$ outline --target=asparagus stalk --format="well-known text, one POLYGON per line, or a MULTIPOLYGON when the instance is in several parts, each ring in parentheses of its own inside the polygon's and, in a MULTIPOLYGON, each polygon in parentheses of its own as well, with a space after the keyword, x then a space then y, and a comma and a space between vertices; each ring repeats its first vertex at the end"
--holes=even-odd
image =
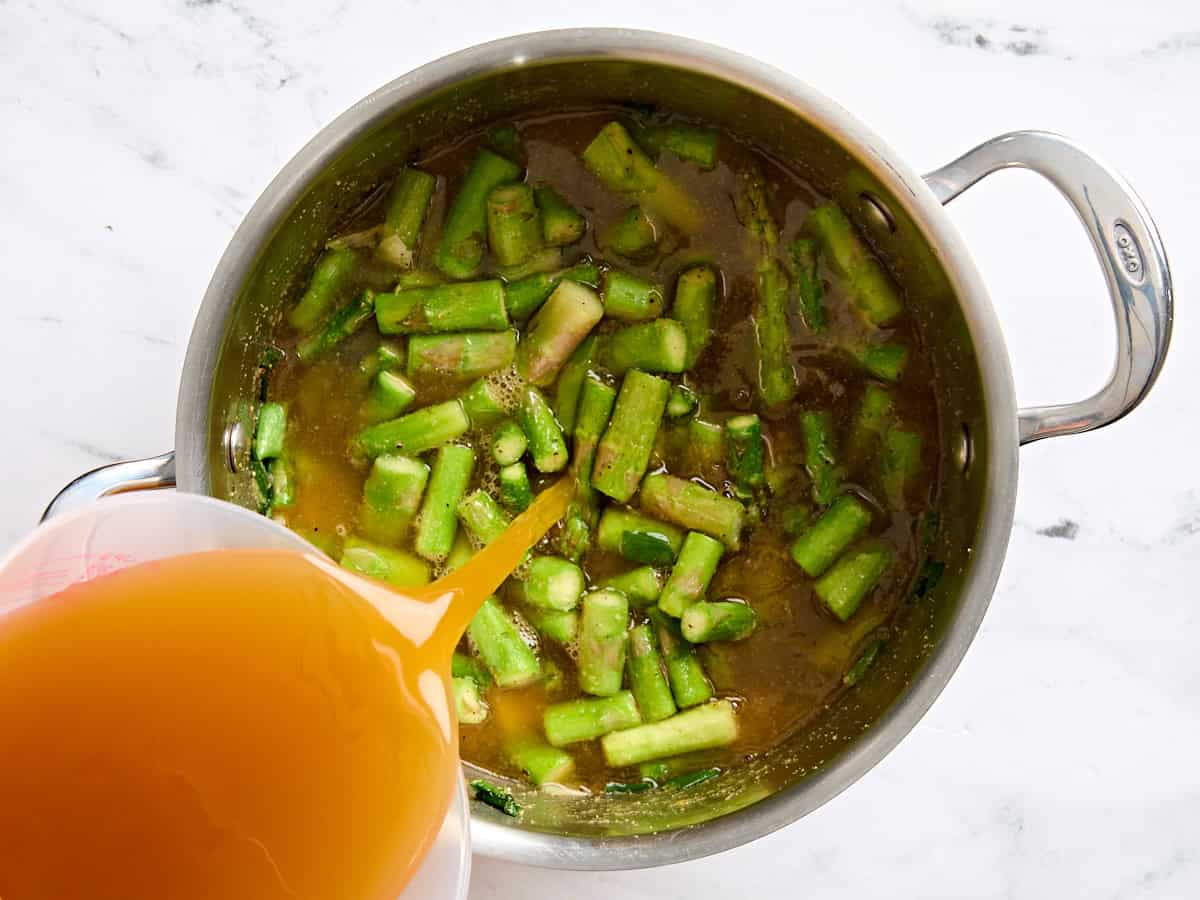
POLYGON ((687 431, 687 460, 692 472, 709 476, 706 480, 712 480, 712 473, 722 469, 726 456, 724 431, 720 425, 697 418, 689 421, 687 431))
POLYGON ((860 460, 866 456, 874 443, 882 438, 892 414, 893 405, 891 396, 886 389, 872 383, 867 383, 859 411, 852 428, 849 452, 851 459, 860 460))
POLYGON ((663 416, 670 389, 670 382, 632 368, 624 377, 609 424, 597 447, 592 475, 592 485, 602 493, 620 502, 628 501, 635 492, 647 468, 659 425, 663 416))
POLYGON ((381 372, 403 367, 405 359, 404 345, 391 342, 382 342, 360 360, 359 367, 360 372, 368 379, 372 379, 381 372))
POLYGON ((827 316, 823 301, 823 286, 818 273, 818 244, 814 239, 798 238, 790 246, 790 259, 802 316, 809 330, 815 334, 823 332, 827 326, 827 316))
POLYGON ((497 428, 493 434, 491 442, 491 453, 494 460, 499 466, 506 466, 518 462, 526 452, 528 445, 528 440, 524 432, 517 423, 511 420, 505 420, 497 428))
POLYGON ((888 382, 897 382, 901 376, 908 360, 908 348, 902 344, 888 343, 867 348, 858 354, 858 358, 865 369, 874 376, 888 382))
POLYGON ((375 298, 375 312, 379 331, 383 334, 436 333, 462 331, 503 331, 509 328, 503 284, 497 279, 409 288, 392 293, 380 294, 375 298))
POLYGON ((719 700, 694 708, 658 722, 641 725, 605 735, 600 742, 609 766, 619 767, 695 751, 727 746, 736 740, 738 731, 734 709, 729 700, 719 700))
POLYGON ((535 556, 532 560, 522 585, 523 599, 532 607, 561 611, 569 611, 577 607, 585 589, 584 571, 577 565, 563 558, 551 556, 535 556))
POLYGON ((475 464, 475 452, 469 447, 449 443, 438 450, 428 489, 421 507, 413 549, 421 556, 433 562, 441 562, 446 559, 452 547, 457 530, 456 510, 467 490, 475 464))
POLYGON ((427 407, 394 419, 368 427, 356 435, 351 446, 353 455, 372 459, 385 453, 396 452, 417 455, 461 437, 471 426, 462 403, 453 400, 427 407))
POLYGON ((327 321, 321 330, 304 337, 297 346, 297 356, 302 362, 311 363, 360 329, 364 323, 370 319, 374 312, 375 294, 368 289, 363 292, 336 311, 327 321))
POLYGON ((529 507, 533 499, 532 489, 525 463, 518 461, 509 465, 500 467, 498 471, 499 489, 501 503, 508 509, 516 513, 522 512, 529 507))
POLYGON ((518 348, 518 371, 531 384, 546 385, 552 382, 560 369, 604 315, 605 308, 593 289, 576 282, 563 280, 531 320, 518 348))
POLYGON ((820 243, 825 256, 834 272, 843 279, 859 311, 868 322, 877 326, 885 326, 903 311, 903 301, 886 271, 857 233, 845 214, 836 206, 828 204, 812 210, 806 222, 806 228, 820 243))
POLYGON ((595 455, 599 441, 609 421, 618 394, 615 390, 589 373, 583 381, 576 410, 573 446, 572 472, 581 487, 590 487, 595 455))
POLYGON ((699 484, 665 474, 654 474, 646 478, 641 490, 641 506, 644 511, 691 530, 702 532, 721 541, 729 549, 735 551, 740 548, 740 536, 745 516, 742 505, 699 484))
POLYGON ((728 640, 733 641, 744 639, 754 631, 756 624, 756 617, 752 608, 744 602, 719 601, 715 602, 698 602, 687 608, 680 620, 681 631, 685 639, 692 643, 728 640))
POLYGON ((650 152, 656 154, 666 149, 682 159, 694 162, 703 169, 711 169, 715 165, 719 132, 714 129, 682 124, 673 124, 642 129, 639 135, 639 142, 650 152))
POLYGON ((403 376, 393 371, 385 370, 378 372, 374 377, 367 397, 363 404, 362 416, 365 421, 372 424, 397 417, 412 404, 416 397, 416 391, 412 384, 403 376))
POLYGON ((694 648, 683 636, 678 621, 656 608, 651 608, 648 613, 657 632, 675 702, 680 709, 692 707, 706 702, 712 698, 713 690, 694 648))
POLYGON ((479 489, 464 497, 456 507, 457 516, 470 534, 482 545, 487 545, 497 538, 511 524, 511 518, 486 491, 479 489))
POLYGON ((537 205, 541 212, 542 239, 548 246, 565 246, 576 243, 583 237, 587 224, 585 218, 551 187, 543 185, 535 189, 534 194, 537 205))
POLYGON ((474 379, 510 365, 515 358, 517 338, 514 330, 495 332, 473 332, 450 334, 413 335, 409 341, 407 372, 411 376, 435 377, 446 376, 466 380, 474 379))
POLYGON ((608 589, 601 589, 584 595, 579 629, 578 678, 582 691, 597 696, 612 696, 620 691, 625 660, 628 623, 628 602, 624 594, 608 589))
POLYGON ((599 587, 613 589, 625 594, 632 606, 647 607, 656 603, 662 591, 664 580, 658 569, 649 565, 643 565, 621 574, 609 577, 600 581, 599 587))
POLYGON ((892 561, 891 551, 881 546, 872 546, 847 553, 815 583, 814 589, 818 596, 841 622, 847 621, 859 607, 866 596, 875 586, 892 561))
POLYGON ((251 462, 251 471, 258 495, 258 513, 265 515, 269 513, 272 501, 272 487, 270 474, 264 462, 252 457, 251 462))
POLYGON ((554 409, 555 415, 565 433, 570 434, 574 429, 580 393, 594 356, 597 342, 596 335, 589 335, 577 347, 561 370, 556 383, 554 409))
POLYGON ((480 661, 471 656, 455 651, 452 656, 451 673, 454 678, 464 677, 472 679, 481 687, 485 687, 491 684, 492 680, 490 674, 480 661))
POLYGON ((480 724, 486 720, 490 711, 475 679, 464 677, 452 677, 452 684, 457 721, 461 724, 480 724))
POLYGON ((293 505, 295 501, 295 478, 293 469, 290 462, 286 457, 280 456, 270 460, 268 466, 270 481, 270 511, 287 508, 293 505))
POLYGON ((353 287, 355 274, 358 267, 358 257, 353 250, 344 249, 325 252, 318 261, 306 290, 297 303, 290 311, 287 318, 288 324, 297 331, 304 333, 312 332, 337 304, 353 287))
POLYGON ((672 316, 683 325, 687 339, 687 353, 685 361, 685 369, 693 368, 706 348, 712 336, 716 290, 716 272, 710 265, 698 265, 683 271, 677 278, 672 316))
POLYGON ((740 489, 753 493, 765 484, 764 463, 764 445, 759 417, 753 414, 744 414, 729 418, 725 423, 726 445, 728 449, 727 466, 731 478, 740 489))
POLYGON ((549 783, 565 784, 574 772, 575 763, 573 758, 562 750, 539 742, 525 741, 510 748, 509 755, 512 761, 535 785, 540 786, 549 783))
POLYGON ((681 617, 685 610, 703 598, 714 575, 724 550, 722 543, 706 535, 694 531, 687 534, 676 562, 658 600, 658 609, 677 618, 681 617))
POLYGON ((474 800, 492 808, 507 816, 515 818, 521 814, 521 807, 509 793, 482 779, 474 779, 469 784, 472 790, 472 796, 474 800))
POLYGON ((557 546, 562 555, 573 562, 579 562, 587 552, 591 539, 591 526, 585 511, 576 504, 572 504, 563 522, 561 531, 558 537, 557 546))
POLYGON ((682 418, 690 415, 699 408, 699 397, 685 385, 680 384, 672 387, 668 400, 666 410, 667 416, 673 418, 682 418))
POLYGON ((515 163, 484 148, 480 149, 467 172, 447 215, 434 259, 437 268, 453 279, 466 279, 475 275, 481 267, 486 247, 486 214, 487 197, 495 187, 519 180, 522 171, 515 163))
POLYGON ((499 154, 514 162, 520 163, 524 157, 517 129, 511 125, 504 125, 492 129, 488 132, 487 139, 488 146, 499 154))
POLYGON ((508 409, 504 401, 503 393, 499 386, 489 379, 481 378, 472 384, 460 399, 472 427, 482 429, 497 423, 508 415, 508 409))
POLYGON ((843 684, 848 687, 852 687, 862 680, 876 659, 883 646, 883 640, 877 639, 870 642, 843 677, 843 684))
POLYGON ((396 290, 403 290, 413 288, 426 288, 446 283, 446 279, 443 274, 435 270, 416 270, 401 273, 395 277, 395 283, 392 287, 396 290))
POLYGON ((846 495, 837 499, 824 514, 796 539, 791 548, 792 559, 811 577, 817 577, 824 573, 847 548, 864 533, 871 521, 871 511, 854 496, 846 495))
POLYGON ((661 289, 652 282, 634 275, 614 269, 608 269, 603 276, 604 314, 610 317, 630 321, 646 321, 661 316, 665 308, 665 298, 661 289))
POLYGON ((376 251, 380 257, 399 268, 410 268, 416 253, 423 225, 436 185, 436 177, 408 166, 397 175, 388 204, 384 227, 385 234, 376 251))
POLYGON ((263 461, 282 455, 287 425, 287 413, 285 404, 277 402, 267 402, 260 406, 252 449, 254 458, 263 461))
POLYGON ((653 321, 624 327, 609 335, 603 346, 602 361, 605 367, 619 376, 630 369, 639 369, 646 372, 680 373, 685 370, 687 354, 687 340, 685 328, 678 322, 672 319, 658 319, 653 321))
POLYGON ((805 465, 812 482, 812 495, 815 502, 822 506, 831 504, 839 489, 840 483, 834 439, 833 415, 827 411, 805 412, 800 419, 805 445, 805 465))
POLYGON ((758 384, 759 395, 769 407, 789 402, 797 391, 797 379, 790 355, 790 331, 787 317, 788 285, 787 275, 776 261, 765 258, 757 269, 757 293, 753 316, 759 361, 758 384))
POLYGON ((506 286, 506 302, 508 313, 513 320, 523 321, 540 307, 563 280, 572 281, 597 289, 601 283, 600 268, 590 261, 585 261, 569 268, 553 272, 534 274, 521 279, 509 282, 506 286))
POLYGON ((568 454, 562 432, 546 400, 536 388, 528 387, 523 393, 516 413, 518 422, 528 438, 529 452, 535 466, 540 472, 547 473, 561 471, 568 463, 568 454))
POLYGON ((653 254, 658 245, 658 236, 654 225, 640 206, 633 206, 599 235, 601 246, 629 260, 645 260, 653 254))
POLYGON ((341 566, 356 573, 384 581, 399 587, 413 587, 428 584, 430 580, 430 569, 425 561, 405 551, 387 547, 351 536, 345 540, 340 561, 341 566))
POLYGON ((486 198, 488 245, 500 266, 514 266, 526 262, 542 245, 542 225, 540 212, 535 202, 533 188, 524 182, 495 187, 486 198))
POLYGON ((530 622, 543 637, 565 646, 571 644, 577 639, 579 624, 579 615, 577 611, 573 610, 566 611, 531 607, 527 609, 526 614, 530 622))
POLYGON ((920 433, 897 427, 890 427, 884 435, 883 480, 886 492, 893 503, 898 505, 902 504, 909 484, 920 468, 922 441, 920 433))
POLYGON ((655 167, 653 162, 636 143, 621 124, 614 122, 605 126, 583 153, 584 164, 604 185, 612 190, 631 195, 653 213, 664 219, 668 224, 687 234, 695 233, 703 227, 704 219, 702 210, 676 183, 655 167))
POLYGON ((519 281, 535 275, 550 275, 563 267, 563 252, 561 248, 553 247, 545 247, 533 253, 527 260, 515 265, 507 266, 499 265, 495 266, 495 273, 501 277, 506 283, 519 281))
POLYGON ((611 506, 602 513, 597 532, 597 543, 601 550, 619 554, 632 561, 648 565, 671 565, 678 554, 684 539, 683 532, 674 526, 639 514, 630 510, 611 506))
POLYGON ((363 488, 363 497, 358 517, 359 527, 369 539, 387 544, 396 544, 402 539, 419 507, 430 473, 429 466, 417 459, 399 454, 386 454, 375 458, 363 488))
POLYGON ((551 745, 558 747, 603 736, 611 732, 639 725, 642 720, 633 694, 628 691, 622 691, 612 696, 574 700, 547 706, 543 716, 543 726, 547 739, 551 745))
POLYGON ((644 721, 649 722, 659 721, 675 714, 677 710, 660 653, 655 633, 648 624, 642 624, 629 631, 628 665, 630 685, 644 721))
POLYGON ((531 683, 541 677, 541 670, 536 656, 533 651, 524 641, 516 624, 495 597, 489 597, 483 603, 467 628, 467 635, 500 688, 515 688, 531 683))

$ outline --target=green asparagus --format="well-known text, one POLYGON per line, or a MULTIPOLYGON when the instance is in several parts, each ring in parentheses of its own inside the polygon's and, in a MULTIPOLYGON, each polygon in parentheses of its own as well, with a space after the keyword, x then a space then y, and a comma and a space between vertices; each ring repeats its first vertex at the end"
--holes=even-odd
POLYGON ((687 339, 687 353, 685 361, 685 369, 693 368, 708 345, 713 333, 714 312, 716 292, 716 272, 711 266, 700 265, 685 270, 677 277, 672 316, 684 326, 687 339))
POLYGON ((608 764, 615 767, 627 766, 654 759, 701 750, 727 746, 737 740, 738 728, 733 707, 729 700, 718 700, 694 708, 658 722, 641 725, 605 735, 600 742, 608 764))
POLYGON ((628 648, 628 665, 630 686, 645 722, 656 722, 675 714, 676 707, 659 649, 655 631, 647 624, 642 624, 629 631, 628 648))
POLYGON ((657 319, 649 322, 626 326, 609 335, 603 345, 600 362, 614 374, 619 375, 631 369, 639 369, 646 372, 671 373, 681 373, 685 370, 687 355, 687 339, 684 327, 674 319, 657 319))
POLYGON ((585 261, 569 268, 553 272, 534 274, 521 279, 509 282, 506 286, 506 303, 509 316, 516 321, 523 321, 536 311, 562 281, 573 281, 596 289, 601 286, 600 268, 590 261, 585 261))
POLYGON ((706 602, 702 601, 689 606, 680 619, 681 631, 685 639, 692 643, 728 640, 736 641, 748 637, 756 627, 756 615, 747 603, 730 601, 706 602))
POLYGON ((375 375, 367 397, 362 406, 362 416, 365 421, 372 424, 397 417, 412 404, 416 397, 416 390, 405 377, 393 371, 383 370, 375 375))
POLYGON ((700 401, 698 395, 685 385, 680 384, 673 386, 669 395, 666 410, 667 416, 671 418, 682 418, 690 415, 698 409, 700 401))
POLYGON ((452 684, 457 721, 461 724, 480 724, 486 720, 489 713, 489 709, 478 684, 474 679, 465 677, 452 677, 452 684))
POLYGON ((369 539, 386 544, 396 544, 403 538, 420 505, 430 473, 429 466, 417 459, 399 454, 386 454, 375 458, 363 488, 363 497, 358 517, 359 527, 369 539))
POLYGON ((593 289, 576 282, 563 280, 531 320, 521 340, 517 355, 518 371, 531 384, 546 385, 552 382, 560 369, 604 315, 606 309, 593 289))
POLYGON ((805 465, 812 483, 812 497, 817 504, 824 506, 832 502, 840 487, 840 476, 837 465, 832 414, 826 411, 805 412, 800 418, 805 447, 805 465))
POLYGON ((341 566, 351 571, 401 587, 413 587, 427 584, 430 580, 430 569, 425 561, 408 552, 380 545, 351 536, 345 540, 340 561, 341 566))
POLYGON ((847 621, 859 607, 867 595, 875 586, 892 561, 892 552, 883 546, 870 546, 846 554, 815 583, 815 592, 837 618, 843 622, 847 621))
POLYGON ((710 169, 715 165, 719 132, 714 129, 676 123, 671 125, 659 126, 641 129, 638 133, 639 143, 655 156, 663 150, 670 151, 680 158, 697 163, 703 169, 710 169))
POLYGON ((277 402, 270 402, 260 405, 252 450, 252 454, 255 459, 263 461, 282 455, 287 425, 287 410, 284 404, 277 402))
POLYGON ((616 391, 593 375, 588 373, 582 384, 575 417, 572 473, 582 487, 590 487, 594 458, 599 441, 608 423, 617 395, 616 391))
POLYGON ((729 549, 735 551, 740 548, 740 538, 745 519, 745 513, 742 505, 699 484, 666 474, 653 474, 645 479, 641 492, 641 506, 644 511, 686 528, 704 533, 721 541, 729 549))
POLYGON ((488 378, 481 378, 474 382, 460 398, 463 407, 469 419, 470 426, 480 430, 497 423, 508 415, 508 409, 505 403, 504 394, 501 387, 488 378))
POLYGON ((270 460, 268 466, 270 478, 270 512, 292 506, 295 501, 295 478, 292 466, 287 457, 281 456, 270 460))
POLYGON ((823 285, 818 273, 818 243, 812 239, 798 238, 790 245, 790 259, 793 278, 795 282, 801 313, 807 327, 814 335, 823 332, 827 326, 827 316, 823 301, 823 285))
POLYGON ((730 477, 739 488, 751 493, 761 488, 765 484, 764 461, 764 445, 759 417, 753 414, 745 414, 732 417, 725 422, 726 446, 728 450, 727 466, 730 477))
POLYGON ((549 783, 566 783, 573 773, 575 764, 573 758, 562 750, 539 742, 523 741, 510 748, 509 755, 514 765, 527 775, 535 785, 540 786, 549 783))
POLYGON ((377 249, 378 256, 400 268, 407 269, 412 265, 420 239, 421 231, 436 185, 435 177, 419 170, 405 167, 396 178, 388 204, 384 227, 384 235, 377 249))
POLYGON ((479 489, 464 497, 456 507, 457 516, 470 534, 482 545, 487 545, 497 538, 511 524, 511 518, 486 491, 479 489))
POLYGON ((353 455, 372 459, 385 453, 396 452, 416 455, 454 440, 463 435, 470 428, 470 422, 461 402, 455 400, 423 408, 398 418, 371 426, 358 433, 351 444, 353 455))
POLYGON ((528 438, 529 451, 532 461, 539 472, 550 473, 562 470, 569 460, 563 434, 544 396, 534 387, 527 387, 523 393, 516 413, 518 422, 528 438))
POLYGON ((509 327, 503 284, 498 279, 410 288, 387 294, 379 294, 375 299, 375 312, 379 331, 384 334, 438 333, 462 331, 506 331, 509 327))
POLYGON ((904 345, 893 343, 888 343, 867 348, 857 355, 863 366, 868 372, 876 377, 889 382, 897 382, 901 376, 908 360, 908 348, 904 345))
POLYGON ((724 544, 704 534, 694 531, 687 534, 676 562, 658 600, 658 607, 667 614, 679 618, 692 605, 703 599, 724 551, 724 544))
POLYGON ((646 517, 627 509, 610 506, 603 511, 597 531, 597 544, 601 550, 619 554, 632 561, 648 565, 670 565, 678 555, 684 539, 683 532, 675 526, 646 517))
POLYGON ((515 513, 521 513, 531 505, 533 498, 532 488, 525 465, 521 460, 509 465, 500 467, 498 473, 500 500, 505 507, 515 513))
POLYGON ((475 452, 469 447, 449 443, 438 450, 428 488, 420 510, 414 548, 419 555, 433 562, 442 562, 447 558, 457 531, 456 509, 466 492, 475 465, 475 452))
POLYGON ((922 438, 920 434, 912 430, 891 426, 884 435, 884 452, 882 464, 883 471, 882 480, 890 500, 897 505, 902 505, 910 483, 919 470, 921 463, 922 438))
POLYGON ((505 420, 496 428, 491 440, 491 456, 500 467, 510 465, 520 460, 528 448, 528 440, 524 432, 516 422, 511 420, 505 420))
POLYGON ((830 203, 813 209, 804 227, 820 242, 822 250, 833 271, 843 279, 858 309, 868 322, 876 326, 886 326, 903 311, 903 302, 890 277, 857 233, 847 217, 839 208, 830 203))
POLYGON ((633 694, 628 691, 622 691, 612 696, 574 700, 547 706, 543 716, 543 726, 547 739, 551 745, 558 747, 596 738, 621 729, 626 729, 639 725, 642 720, 633 694))
POLYGON ((665 299, 662 290, 652 282, 634 275, 614 269, 608 269, 603 276, 603 298, 604 314, 609 317, 630 321, 645 321, 661 316, 665 308, 665 299))
POLYGON ((817 577, 824 573, 843 552, 864 533, 871 521, 871 512, 861 501, 849 494, 837 499, 822 516, 797 538, 791 549, 792 558, 810 577, 817 577))
POLYGON ((577 607, 585 589, 584 571, 577 565, 563 558, 551 556, 533 556, 522 584, 522 595, 525 602, 534 607, 563 611, 573 610, 577 607))
POLYGON ((515 331, 508 330, 496 332, 474 332, 450 334, 431 334, 413 335, 409 341, 407 372, 411 376, 431 377, 446 376, 466 380, 474 379, 510 365, 515 357, 517 340, 515 331))
POLYGON ((647 607, 656 603, 662 591, 664 580, 658 569, 649 565, 642 565, 621 574, 602 579, 597 586, 619 591, 625 594, 632 606, 647 607))
POLYGON ((502 266, 513 266, 525 263, 542 245, 542 225, 540 212, 535 202, 533 188, 524 182, 496 187, 488 194, 486 206, 488 243, 497 263, 502 266))
POLYGON ((648 466, 658 428, 664 413, 670 390, 670 382, 632 368, 625 376, 608 426, 596 449, 592 478, 592 485, 602 493, 620 502, 628 501, 635 492, 648 466))
POLYGON ((302 362, 311 363, 360 329, 374 314, 376 296, 371 290, 365 290, 356 297, 340 308, 331 316, 320 330, 303 338, 297 346, 297 356, 302 362))
POLYGON ((589 335, 578 346, 564 365, 557 379, 554 406, 555 415, 565 434, 571 434, 574 430, 580 393, 594 356, 597 342, 596 335, 589 335))
POLYGON ((637 261, 645 260, 652 256, 658 245, 658 236, 654 225, 640 206, 633 206, 600 234, 599 242, 602 247, 630 260, 637 261))
POLYGON ((583 596, 579 628, 578 677, 581 690, 596 696, 612 696, 620 691, 625 660, 628 624, 628 600, 622 593, 608 589, 599 589, 583 596))
POLYGON ((537 657, 532 650, 524 641, 516 624, 495 597, 489 597, 483 603, 466 630, 468 636, 499 688, 514 688, 529 684, 541 677, 541 671, 537 657))
POLYGON ((522 171, 515 163, 486 149, 479 149, 448 211, 434 260, 436 267, 453 279, 467 279, 476 274, 482 265, 486 247, 487 197, 495 187, 519 180, 522 171))
POLYGON ((683 636, 678 621, 656 608, 651 608, 648 613, 656 629, 674 699, 680 709, 696 706, 711 699, 713 695, 713 689, 694 648, 683 636))
POLYGON ((531 607, 526 610, 526 615, 530 622, 543 637, 565 646, 571 644, 578 638, 579 614, 574 610, 566 611, 531 607))
POLYGON ((359 259, 354 250, 344 249, 325 252, 318 261, 305 293, 288 314, 287 321, 292 328, 302 333, 312 332, 353 288, 359 259))
POLYGON ((542 239, 548 246, 566 246, 579 241, 586 232, 586 219, 552 188, 544 185, 535 189, 535 200, 541 212, 542 239))

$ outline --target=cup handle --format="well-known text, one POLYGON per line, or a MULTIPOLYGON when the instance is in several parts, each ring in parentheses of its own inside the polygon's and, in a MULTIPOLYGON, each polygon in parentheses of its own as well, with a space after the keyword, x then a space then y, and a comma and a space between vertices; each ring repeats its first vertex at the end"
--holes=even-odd
POLYGON ((1118 343, 1115 366, 1106 385, 1090 397, 1074 403, 1021 409, 1018 414, 1021 445, 1045 438, 1085 432, 1110 424, 1133 410, 1146 397, 1161 369, 1169 346, 1173 316, 1173 292, 1168 262, 1159 233, 1139 198, 1120 176, 1062 136, 1042 131, 1022 131, 1006 134, 984 142, 947 165, 923 177, 939 201, 944 205, 987 175, 1008 167, 1028 168, 1050 181, 1074 208, 1090 238, 1102 268, 1114 310, 1118 343))
POLYGON ((105 496, 130 491, 176 486, 175 451, 170 451, 161 455, 145 459, 122 461, 102 466, 79 476, 62 489, 53 499, 42 514, 41 523, 59 514, 79 508, 105 496))

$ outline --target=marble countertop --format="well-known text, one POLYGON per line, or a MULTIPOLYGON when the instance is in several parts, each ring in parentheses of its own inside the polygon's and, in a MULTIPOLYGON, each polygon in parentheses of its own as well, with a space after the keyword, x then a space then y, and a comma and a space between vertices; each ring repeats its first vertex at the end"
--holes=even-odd
MULTIPOLYGON (((1190 243, 1200 241, 1196 98, 1200 83, 1200 7, 1190 0, 1111 4, 1080 0, 815 0, 805 3, 608 0, 587 17, 571 6, 534 0, 457 4, 432 0, 287 4, 250 0, 184 0, 169 3, 0 1, 0 247, 2 399, 0 550, 31 528, 46 501, 74 474, 111 460, 156 454, 170 447, 178 376, 198 300, 233 229, 273 174, 316 130, 361 96, 408 69, 455 49, 509 33, 581 24, 634 26, 680 32, 753 55, 801 77, 857 113, 918 169, 933 169, 982 139, 1016 128, 1046 128, 1067 134, 1115 165, 1137 188, 1164 234, 1181 302, 1172 353, 1154 393, 1132 417, 1093 435, 1044 442, 1023 450, 1017 521, 1000 586, 980 635, 945 693, 901 747, 845 794, 807 818, 748 847, 663 871, 599 874, 544 872, 478 859, 471 897, 484 900, 537 896, 630 897, 999 898, 1003 897, 1176 898, 1200 895, 1200 636, 1195 583, 1200 536, 1200 488, 1194 459, 1200 440, 1200 345, 1185 300, 1200 268, 1190 243)), ((1053 190, 1025 172, 989 178, 950 207, 999 308, 1022 402, 1068 401, 1089 394, 1109 372, 1113 332, 1102 280, 1082 230, 1053 190)))

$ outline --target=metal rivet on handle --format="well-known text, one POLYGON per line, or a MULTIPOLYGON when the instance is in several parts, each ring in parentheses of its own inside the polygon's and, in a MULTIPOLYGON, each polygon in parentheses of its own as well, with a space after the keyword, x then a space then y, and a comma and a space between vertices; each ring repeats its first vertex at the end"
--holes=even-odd
POLYGON ((961 472, 966 473, 969 469, 974 459, 973 441, 968 423, 962 423, 959 437, 955 449, 955 458, 961 472))
POLYGON ((224 431, 222 440, 225 454, 226 465, 231 473, 237 473, 241 467, 241 461, 245 459, 249 450, 249 442, 246 428, 239 422, 233 422, 228 425, 224 431))
POLYGON ((880 232, 895 233, 896 227, 894 218, 889 208, 875 195, 866 191, 859 193, 860 204, 864 215, 864 220, 872 229, 880 232))

